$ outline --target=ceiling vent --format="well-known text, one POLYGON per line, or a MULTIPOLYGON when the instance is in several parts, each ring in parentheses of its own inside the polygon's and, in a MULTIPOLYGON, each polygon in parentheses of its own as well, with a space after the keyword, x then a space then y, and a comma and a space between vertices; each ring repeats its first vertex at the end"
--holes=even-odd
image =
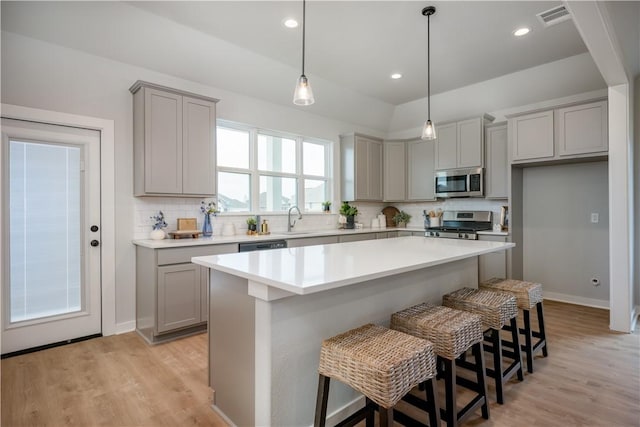
POLYGON ((571 19, 571 15, 564 5, 560 5, 546 11, 540 13, 536 15, 545 27, 548 27, 562 22, 571 19))

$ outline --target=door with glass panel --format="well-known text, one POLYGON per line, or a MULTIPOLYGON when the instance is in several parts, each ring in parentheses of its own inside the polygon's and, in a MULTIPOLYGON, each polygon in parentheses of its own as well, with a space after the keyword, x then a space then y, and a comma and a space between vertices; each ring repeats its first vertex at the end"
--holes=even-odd
POLYGON ((101 333, 100 264, 100 135, 98 131, 2 118, 2 153, 0 164, 2 175, 3 243, 2 252, 2 354, 80 338, 101 333))

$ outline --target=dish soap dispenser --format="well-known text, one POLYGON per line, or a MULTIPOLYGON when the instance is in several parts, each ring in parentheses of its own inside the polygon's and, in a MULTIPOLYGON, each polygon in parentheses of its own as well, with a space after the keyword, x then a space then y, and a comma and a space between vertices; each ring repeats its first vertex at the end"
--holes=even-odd
POLYGON ((261 234, 269 234, 267 221, 265 220, 264 219, 261 225, 261 229, 260 230, 261 234))

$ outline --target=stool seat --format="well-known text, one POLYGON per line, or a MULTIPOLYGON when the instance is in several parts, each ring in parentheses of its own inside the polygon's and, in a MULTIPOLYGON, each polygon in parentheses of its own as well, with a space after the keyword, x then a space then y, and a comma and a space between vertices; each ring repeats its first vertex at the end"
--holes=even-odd
POLYGON ((372 324, 367 324, 323 341, 320 355, 319 374, 337 379, 363 394, 382 407, 391 408, 414 387, 430 378, 434 377, 436 372, 435 354, 431 343, 423 339, 372 324))
POLYGON ((524 281, 512 279, 492 278, 479 284, 480 289, 502 292, 507 292, 516 297, 518 308, 525 310, 530 310, 543 300, 542 291, 542 285, 538 283, 524 281))
POLYGON ((434 344, 436 355, 450 360, 454 360, 476 343, 482 342, 483 338, 480 316, 458 310, 426 303, 423 303, 392 314, 390 328, 429 340, 434 344))
POLYGON ((443 305, 449 307, 470 312, 481 316, 482 324, 485 329, 495 329, 499 330, 513 318, 517 316, 518 311, 515 297, 505 293, 467 288, 463 288, 443 296, 443 305))
POLYGON ((443 378, 445 383, 445 406, 441 411, 441 416, 446 422, 448 427, 456 427, 472 414, 477 408, 481 408, 483 418, 489 419, 489 407, 487 399, 487 391, 485 379, 485 366, 483 352, 483 336, 482 325, 480 316, 466 312, 441 306, 437 306, 427 303, 422 303, 392 314, 390 328, 398 330, 422 338, 427 339, 433 343, 438 359, 438 378, 443 378), (476 374, 476 382, 472 381, 464 377, 457 376, 456 369, 459 356, 463 355, 471 348, 475 361, 472 369, 476 374), (468 404, 459 411, 457 407, 456 384, 475 392, 474 396, 468 404))

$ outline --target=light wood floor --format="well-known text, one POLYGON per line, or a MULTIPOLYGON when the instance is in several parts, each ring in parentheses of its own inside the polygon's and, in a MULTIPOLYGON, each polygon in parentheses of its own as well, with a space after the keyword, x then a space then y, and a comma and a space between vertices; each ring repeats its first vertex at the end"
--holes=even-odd
MULTIPOLYGON (((148 346, 134 332, 123 335, 101 338, 3 360, 1 364, 1 426, 225 426, 224 422, 210 409, 211 393, 207 386, 207 352, 206 333, 157 346, 148 346)), ((514 379, 506 387, 504 405, 495 404, 494 389, 490 385, 491 420, 483 420, 479 415, 464 424, 471 426, 640 426, 640 334, 619 334, 608 331, 608 311, 552 302, 545 302, 545 314, 548 332, 549 358, 536 358, 535 374, 525 374, 525 381, 521 383, 514 379)))

